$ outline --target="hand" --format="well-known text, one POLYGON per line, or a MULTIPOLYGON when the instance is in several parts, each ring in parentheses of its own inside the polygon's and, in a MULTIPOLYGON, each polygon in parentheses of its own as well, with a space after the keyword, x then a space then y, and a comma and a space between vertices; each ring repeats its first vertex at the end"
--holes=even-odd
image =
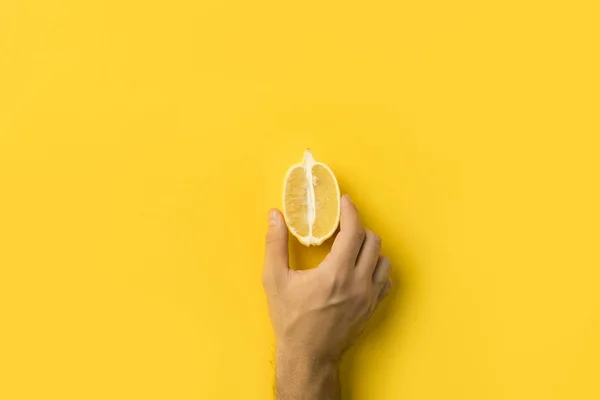
POLYGON ((391 287, 389 260, 380 255, 381 241, 377 235, 361 226, 356 208, 348 196, 344 195, 341 201, 341 217, 340 230, 329 254, 317 268, 310 270, 290 270, 288 262, 288 231, 280 211, 271 210, 269 214, 269 228, 266 241, 266 258, 263 275, 263 283, 267 296, 271 321, 275 331, 278 362, 282 360, 304 360, 314 364, 338 361, 342 354, 355 340, 363 330, 366 323, 391 287))

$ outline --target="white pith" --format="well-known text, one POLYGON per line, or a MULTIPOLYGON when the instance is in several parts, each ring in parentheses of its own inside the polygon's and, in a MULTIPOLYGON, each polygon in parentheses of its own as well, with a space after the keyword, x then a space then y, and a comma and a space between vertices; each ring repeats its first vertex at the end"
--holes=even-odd
POLYGON ((308 236, 310 241, 309 244, 313 244, 312 230, 316 215, 316 205, 313 180, 312 169, 316 162, 310 150, 306 149, 304 156, 303 165, 305 170, 308 187, 307 192, 308 199, 307 200, 308 204, 307 221, 309 228, 309 234, 308 236))

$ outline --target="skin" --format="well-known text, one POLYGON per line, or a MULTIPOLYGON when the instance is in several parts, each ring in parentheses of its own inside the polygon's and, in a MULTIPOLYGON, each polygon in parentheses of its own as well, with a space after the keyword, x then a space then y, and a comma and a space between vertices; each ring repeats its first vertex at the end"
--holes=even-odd
POLYGON ((266 241, 266 257, 263 274, 263 283, 267 297, 270 316, 276 339, 276 395, 278 400, 340 400, 340 387, 338 378, 339 362, 345 350, 351 346, 362 332, 366 324, 391 287, 390 270, 390 261, 380 254, 381 241, 378 236, 361 225, 356 208, 348 196, 344 194, 341 201, 340 230, 329 254, 317 268, 309 270, 293 270, 289 269, 288 246, 288 231, 281 213, 274 209, 269 212, 269 225, 266 241))

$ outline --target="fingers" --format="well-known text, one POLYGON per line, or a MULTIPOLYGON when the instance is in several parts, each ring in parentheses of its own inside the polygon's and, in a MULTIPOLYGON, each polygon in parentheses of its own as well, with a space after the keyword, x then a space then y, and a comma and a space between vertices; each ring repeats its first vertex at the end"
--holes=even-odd
POLYGON ((362 245, 362 247, 359 253, 356 265, 357 272, 359 272, 370 278, 372 275, 378 261, 381 248, 381 238, 373 232, 369 230, 366 230, 366 237, 362 245))
POLYGON ((348 195, 343 195, 341 201, 341 210, 340 231, 336 238, 332 248, 332 253, 354 266, 358 255, 366 235, 365 229, 361 226, 357 210, 348 195))
POLYGON ((373 309, 374 311, 388 293, 391 288, 392 284, 391 278, 389 277, 391 266, 390 260, 383 256, 381 256, 378 261, 372 278, 373 290, 373 294, 375 294, 376 301, 373 309))
POLYGON ((288 232, 282 215, 279 210, 273 209, 269 211, 268 231, 266 237, 266 255, 263 275, 265 279, 274 278, 276 279, 289 271, 288 248, 288 232))
POLYGON ((392 281, 389 277, 381 290, 378 295, 376 303, 376 307, 380 304, 382 300, 386 297, 390 290, 392 286, 392 281))
POLYGON ((390 271, 391 267, 391 263, 387 257, 381 256, 378 261, 374 271, 372 280, 375 293, 379 293, 384 287, 389 278, 390 271))

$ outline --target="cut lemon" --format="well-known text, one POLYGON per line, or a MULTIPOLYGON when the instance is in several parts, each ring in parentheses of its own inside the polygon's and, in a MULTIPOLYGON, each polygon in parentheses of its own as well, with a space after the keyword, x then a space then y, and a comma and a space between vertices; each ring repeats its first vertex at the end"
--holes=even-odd
POLYGON ((283 199, 285 220, 290 231, 301 243, 307 246, 320 244, 333 235, 339 223, 340 213, 340 191, 336 178, 328 166, 315 160, 310 150, 305 151, 303 162, 290 167, 285 177, 283 199))

